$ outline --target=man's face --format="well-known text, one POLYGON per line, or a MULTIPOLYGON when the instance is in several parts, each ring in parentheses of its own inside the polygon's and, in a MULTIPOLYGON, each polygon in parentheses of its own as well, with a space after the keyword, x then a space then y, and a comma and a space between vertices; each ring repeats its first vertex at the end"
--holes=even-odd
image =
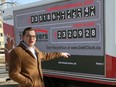
POLYGON ((22 40, 23 38, 23 40, 26 44, 27 45, 30 47, 35 45, 34 44, 36 43, 36 35, 34 30, 30 30, 32 31, 29 30, 25 32, 27 33, 23 36, 22 40))

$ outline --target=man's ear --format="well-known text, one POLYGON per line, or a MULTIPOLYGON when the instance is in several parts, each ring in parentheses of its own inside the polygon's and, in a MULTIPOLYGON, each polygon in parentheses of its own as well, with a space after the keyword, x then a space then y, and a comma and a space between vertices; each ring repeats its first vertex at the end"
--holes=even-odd
POLYGON ((22 40, 24 40, 24 36, 22 36, 22 40))

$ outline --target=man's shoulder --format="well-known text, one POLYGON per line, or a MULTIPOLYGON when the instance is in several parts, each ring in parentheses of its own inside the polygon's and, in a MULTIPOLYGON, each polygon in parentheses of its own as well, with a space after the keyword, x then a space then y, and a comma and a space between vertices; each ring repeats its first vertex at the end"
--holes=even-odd
POLYGON ((13 51, 19 51, 23 50, 22 47, 18 46, 14 48, 13 51))

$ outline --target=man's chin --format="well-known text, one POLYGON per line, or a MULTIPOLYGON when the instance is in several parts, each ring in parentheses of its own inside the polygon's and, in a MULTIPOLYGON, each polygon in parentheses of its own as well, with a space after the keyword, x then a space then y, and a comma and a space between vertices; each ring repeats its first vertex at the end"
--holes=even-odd
POLYGON ((34 46, 34 44, 29 44, 29 46, 34 46))

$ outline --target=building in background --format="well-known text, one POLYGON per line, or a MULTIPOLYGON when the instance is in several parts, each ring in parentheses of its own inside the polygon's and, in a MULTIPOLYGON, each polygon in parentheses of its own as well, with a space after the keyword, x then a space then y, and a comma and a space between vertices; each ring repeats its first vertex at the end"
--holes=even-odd
POLYGON ((0 48, 4 48, 4 40, 3 27, 3 23, 0 18, 0 48))
MULTIPOLYGON (((4 33, 3 29, 4 31, 3 27, 4 29, 3 24, 3 16, 1 15, 5 12, 2 10, 6 9, 17 6, 18 5, 17 2, 8 2, 5 0, 0 0, 0 48, 5 48, 5 44, 4 46, 5 42, 4 37, 5 39, 3 31, 4 33)), ((6 19, 9 19, 10 16, 7 16, 6 19)))
MULTIPOLYGON (((0 48, 4 48, 4 41, 3 28, 2 15, 2 9, 0 7, 0 48)), ((0 0, 2 4, 3 2, 4 4, 5 0, 0 0)), ((0 5, 1 7, 1 3, 0 5)))

